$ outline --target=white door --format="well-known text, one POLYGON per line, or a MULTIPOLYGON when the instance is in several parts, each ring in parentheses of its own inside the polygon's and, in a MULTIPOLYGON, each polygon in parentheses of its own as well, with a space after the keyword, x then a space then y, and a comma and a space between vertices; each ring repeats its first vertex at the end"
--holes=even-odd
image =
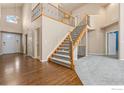
POLYGON ((21 46, 20 39, 21 39, 20 35, 16 34, 6 33, 2 33, 2 52, 3 54, 14 53, 20 52, 20 44, 21 46))
POLYGON ((15 45, 16 51, 14 52, 19 53, 21 52, 21 35, 19 35, 15 34, 15 38, 16 42, 15 40, 16 47, 15 45))
POLYGON ((116 34, 114 32, 110 32, 109 34, 108 32, 108 55, 116 55, 116 34))

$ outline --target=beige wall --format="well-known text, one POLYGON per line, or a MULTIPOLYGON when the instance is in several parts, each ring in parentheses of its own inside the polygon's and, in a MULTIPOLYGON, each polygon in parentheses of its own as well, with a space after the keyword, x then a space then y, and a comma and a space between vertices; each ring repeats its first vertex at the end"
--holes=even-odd
POLYGON ((97 4, 87 4, 73 11, 72 12, 73 16, 78 16, 81 17, 77 19, 79 19, 79 23, 80 21, 81 20, 83 19, 85 15, 96 15, 100 13, 100 11, 101 7, 97 4))
POLYGON ((17 33, 22 33, 22 7, 15 7, 17 8, 13 7, 8 7, 10 8, 2 8, 1 11, 1 27, 0 31, 14 32, 17 33), (6 22, 6 16, 8 15, 15 15, 19 17, 18 22, 17 24, 11 23, 6 22))
POLYGON ((103 24, 101 20, 102 19, 102 15, 95 15, 91 17, 95 17, 92 19, 96 19, 94 21, 94 25, 95 31, 89 31, 88 34, 88 54, 89 54, 104 55, 105 51, 105 47, 104 43, 105 41, 104 37, 104 33, 105 32, 101 31, 101 28, 103 24))
POLYGON ((106 9, 105 14, 106 12, 106 24, 105 22, 106 25, 116 21, 119 20, 119 4, 115 3, 111 3, 113 4, 109 4, 105 9, 106 9))
POLYGON ((52 51, 57 47, 57 45, 61 43, 60 41, 64 38, 67 33, 73 29, 74 28, 70 26, 54 20, 46 17, 44 15, 42 18, 42 60, 47 60, 52 51))

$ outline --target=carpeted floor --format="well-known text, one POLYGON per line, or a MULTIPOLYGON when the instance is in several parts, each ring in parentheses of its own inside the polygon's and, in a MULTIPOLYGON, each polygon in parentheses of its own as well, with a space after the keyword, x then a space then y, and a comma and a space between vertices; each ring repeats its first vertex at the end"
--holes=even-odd
POLYGON ((76 71, 80 79, 83 83, 85 85, 124 85, 124 61, 121 61, 117 59, 107 57, 103 56, 90 56, 82 58, 75 62, 75 65, 76 71))

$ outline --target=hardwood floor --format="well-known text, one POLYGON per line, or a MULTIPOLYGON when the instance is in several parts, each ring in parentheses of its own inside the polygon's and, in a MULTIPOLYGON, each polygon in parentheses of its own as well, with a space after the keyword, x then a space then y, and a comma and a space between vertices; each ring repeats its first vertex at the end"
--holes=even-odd
POLYGON ((26 57, 25 55, 21 54, 10 54, 8 55, 4 55, 0 56, 0 85, 82 85, 82 84, 78 77, 74 71, 65 67, 61 66, 51 62, 45 62, 43 63, 37 60, 35 60, 30 57, 26 57))

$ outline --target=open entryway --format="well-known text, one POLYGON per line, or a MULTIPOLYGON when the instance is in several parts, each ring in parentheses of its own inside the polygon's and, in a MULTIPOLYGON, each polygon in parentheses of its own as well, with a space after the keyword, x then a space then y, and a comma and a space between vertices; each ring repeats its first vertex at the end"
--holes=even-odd
POLYGON ((40 36, 40 28, 38 28, 34 30, 34 55, 36 59, 40 59, 40 48, 39 50, 40 46, 39 48, 40 36))
POLYGON ((2 54, 16 53, 21 53, 21 34, 9 33, 4 33, 3 31, 2 36, 2 54))
POLYGON ((116 32, 107 32, 107 55, 113 57, 117 58, 118 56, 118 31, 114 31, 116 32))

